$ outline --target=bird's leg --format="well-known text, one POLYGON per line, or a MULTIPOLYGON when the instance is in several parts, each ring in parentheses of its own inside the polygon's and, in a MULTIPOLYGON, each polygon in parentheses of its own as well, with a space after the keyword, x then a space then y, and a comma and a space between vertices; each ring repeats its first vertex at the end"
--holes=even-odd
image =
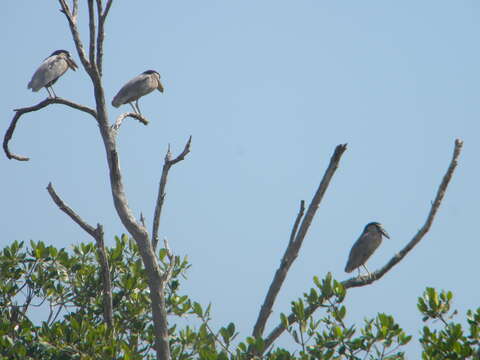
POLYGON ((50 87, 52 91, 54 96, 52 97, 56 98, 57 98, 57 97, 53 88, 53 85, 50 86, 50 87))
POLYGON ((366 271, 368 275, 368 277, 371 277, 372 276, 365 265, 364 264, 362 265, 366 271))
POLYGON ((49 87, 45 87, 46 90, 48 94, 48 98, 53 98, 53 97, 49 89, 49 87))
POLYGON ((138 110, 138 112, 141 116, 141 113, 138 102, 138 98, 135 103, 138 110))
POLYGON ((133 109, 134 113, 138 113, 136 108, 134 106, 132 102, 129 103, 133 109))

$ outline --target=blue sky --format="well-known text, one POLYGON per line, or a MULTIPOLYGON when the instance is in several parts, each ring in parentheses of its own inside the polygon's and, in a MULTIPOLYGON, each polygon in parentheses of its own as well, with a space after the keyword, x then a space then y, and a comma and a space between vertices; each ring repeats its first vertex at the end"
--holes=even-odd
MULTIPOLYGON (((289 303, 312 285, 312 276, 322 277, 330 270, 339 281, 348 278, 343 271, 349 250, 367 222, 380 221, 391 236, 367 263, 372 271, 381 266, 410 240, 424 222, 438 185, 450 160, 455 137, 465 141, 460 163, 432 229, 415 250, 381 280, 368 287, 350 290, 347 301, 348 322, 356 323, 379 312, 391 313, 407 332, 416 336, 422 325, 415 301, 427 285, 453 291, 460 315, 480 304, 478 286, 478 183, 480 55, 478 44, 480 4, 476 1, 239 1, 143 2, 116 1, 108 18, 104 66, 104 84, 109 103, 122 84, 147 69, 155 69, 161 74, 166 93, 155 92, 141 100, 142 111, 151 121, 147 128, 127 119, 119 134, 119 149, 129 204, 138 216, 142 210, 150 225, 164 155, 169 143, 175 152, 181 151, 189 135, 193 135, 192 154, 171 170, 160 236, 167 237, 175 253, 188 255, 193 266, 182 289, 203 303, 213 302, 214 326, 234 321, 244 336, 249 335, 268 287, 282 255, 301 199, 310 201, 336 144, 349 143, 347 150, 275 306, 268 329, 277 324, 279 312, 289 312, 289 303)), ((50 180, 64 200, 91 224, 103 223, 109 242, 124 230, 116 217, 108 185, 105 155, 96 124, 92 119, 58 104, 22 118, 10 147, 13 152, 32 157, 26 164, 0 157, 3 245, 15 240, 42 240, 62 248, 91 239, 55 207, 45 189, 50 180)), ((4 132, 13 114, 12 109, 37 103, 46 97, 46 92, 32 93, 25 87, 41 61, 56 49, 69 49, 78 61, 66 22, 55 2, 7 1, 0 16, 3 50, 2 62, 4 89, 0 102, 4 132)), ((93 106, 92 89, 84 70, 66 73, 54 87, 58 96, 93 106)), ((112 120, 129 107, 108 109, 112 120)), ((412 358, 420 349, 414 342, 407 349, 412 358)), ((81 27, 85 32, 85 10, 82 6, 81 27)))

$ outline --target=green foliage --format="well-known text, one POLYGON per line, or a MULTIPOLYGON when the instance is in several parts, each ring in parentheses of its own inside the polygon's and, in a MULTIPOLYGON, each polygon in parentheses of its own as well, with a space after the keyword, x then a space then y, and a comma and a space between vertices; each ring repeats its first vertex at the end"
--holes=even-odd
MULTIPOLYGON (((136 244, 133 240, 124 235, 115 239, 115 245, 107 250, 112 282, 113 316, 113 327, 109 329, 103 318, 102 276, 95 243, 75 245, 70 251, 31 241, 28 248, 23 242, 15 241, 0 252, 0 359, 39 359, 56 360, 79 359, 122 359, 127 360, 154 359, 154 335, 150 307, 149 288, 136 244)), ((323 279, 313 278, 314 286, 299 299, 291 303, 290 315, 280 314, 279 324, 291 338, 296 346, 292 351, 267 344, 267 339, 249 337, 239 341, 235 323, 230 323, 216 331, 210 327, 211 305, 202 305, 181 292, 181 285, 190 266, 186 258, 174 257, 170 258, 166 249, 160 249, 158 253, 159 264, 163 272, 168 270, 171 260, 174 265, 171 279, 166 288, 166 305, 169 316, 171 353, 174 360, 229 360, 266 359, 270 360, 357 359, 405 359, 402 349, 411 339, 391 316, 381 313, 359 325, 348 324, 348 312, 344 302, 347 292, 341 283, 333 279, 330 273, 323 279)), ((434 288, 427 288, 417 304, 425 322, 435 320, 439 328, 425 326, 420 341, 423 347, 422 359, 479 359, 480 310, 467 312, 468 331, 464 331, 461 325, 452 321, 457 312, 451 312, 452 293, 443 291, 439 294, 434 288)))
MULTIPOLYGON (((404 359, 404 353, 397 350, 402 346, 407 344, 412 336, 407 336, 391 316, 384 314, 378 314, 376 318, 370 320, 366 319, 363 327, 358 330, 355 325, 348 325, 345 321, 347 310, 343 302, 346 295, 346 291, 341 283, 333 279, 329 272, 324 280, 320 281, 316 276, 313 281, 318 289, 311 289, 309 293, 305 293, 303 298, 292 303, 292 312, 298 320, 294 325, 287 326, 287 331, 291 334, 294 341, 301 346, 300 357, 302 359, 404 359), (318 308, 324 308, 325 316, 315 321, 313 311, 318 308)), ((282 324, 287 325, 286 315, 281 315, 282 324)))
MULTIPOLYGON (((95 245, 91 243, 74 246, 71 252, 31 241, 28 250, 23 242, 15 242, 0 252, 0 357, 12 359, 153 359, 153 328, 148 290, 144 269, 135 242, 125 235, 115 238, 115 246, 108 250, 112 288, 114 327, 110 330, 103 321, 103 302, 101 272, 95 245), (33 313, 46 315, 36 325, 30 318, 33 313)), ((189 266, 188 261, 177 256, 172 259, 174 266, 172 277, 166 290, 167 313, 179 316, 193 314, 191 301, 187 296, 179 294, 180 284, 189 266)), ((160 256, 160 267, 165 270, 170 260, 160 256)), ((174 347, 179 340, 173 335, 172 340, 174 347)), ((166 253, 163 248, 159 253, 166 253)), ((172 334, 176 334, 173 327, 172 334)))
POLYGON ((475 312, 469 310, 467 313, 468 333, 465 334, 461 324, 453 322, 452 319, 457 315, 457 311, 450 312, 453 295, 450 291, 443 291, 439 294, 434 288, 427 288, 422 297, 418 298, 418 302, 417 307, 424 316, 422 321, 426 322, 432 320, 441 323, 440 329, 434 329, 424 326, 420 342, 423 348, 422 359, 428 360, 453 359, 480 359, 480 308, 475 312))

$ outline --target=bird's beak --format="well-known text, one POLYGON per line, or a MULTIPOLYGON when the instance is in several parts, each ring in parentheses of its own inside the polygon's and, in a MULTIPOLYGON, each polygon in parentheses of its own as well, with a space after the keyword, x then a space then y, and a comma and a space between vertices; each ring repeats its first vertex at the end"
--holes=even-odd
POLYGON ((164 91, 163 85, 162 84, 158 78, 158 84, 157 89, 161 92, 163 93, 164 91))
POLYGON ((66 59, 67 63, 72 70, 75 71, 78 67, 77 65, 72 58, 68 57, 66 57, 66 59))
POLYGON ((388 233, 387 233, 383 227, 380 227, 380 230, 383 235, 384 236, 389 239, 390 239, 390 237, 388 233))

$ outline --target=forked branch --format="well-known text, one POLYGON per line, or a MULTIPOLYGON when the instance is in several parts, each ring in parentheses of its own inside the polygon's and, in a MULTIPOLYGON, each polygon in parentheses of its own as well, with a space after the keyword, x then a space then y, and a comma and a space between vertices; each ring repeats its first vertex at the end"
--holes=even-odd
MULTIPOLYGON (((432 204, 426 220, 422 227, 400 252, 393 256, 388 263, 378 270, 373 273, 368 277, 358 277, 349 279, 342 282, 342 284, 346 289, 356 287, 366 286, 378 280, 382 277, 403 259, 423 238, 427 233, 433 223, 436 214, 440 206, 458 163, 458 159, 460 155, 463 145, 463 141, 456 139, 452 159, 439 187, 438 187, 435 199, 432 204)), ((265 348, 270 347, 277 338, 286 330, 281 322, 270 333, 265 339, 265 348)), ((315 312, 321 304, 314 306, 310 306, 305 309, 306 316, 309 316, 315 312)), ((288 323, 291 325, 297 321, 295 314, 288 315, 288 323)))
POLYGON ((3 147, 4 151, 6 155, 9 159, 15 159, 19 161, 28 161, 30 158, 11 153, 9 149, 8 144, 12 137, 16 127, 17 123, 22 115, 31 112, 37 111, 49 105, 54 104, 62 104, 89 114, 97 120, 97 114, 95 110, 86 106, 75 103, 68 100, 56 97, 58 98, 48 98, 33 106, 24 108, 14 109, 15 114, 4 136, 3 147))
POLYGON ((190 136, 182 152, 176 158, 172 159, 172 155, 169 145, 165 158, 160 181, 159 188, 154 215, 152 234, 152 247, 155 252, 158 242, 158 234, 160 223, 161 213, 165 197, 165 189, 167 181, 169 171, 172 166, 185 159, 186 155, 190 152, 191 144, 192 137, 190 136))
POLYGON ((273 305, 290 268, 297 256, 313 219, 340 161, 343 154, 347 148, 347 144, 341 144, 336 147, 332 156, 328 167, 310 204, 304 217, 304 203, 302 200, 300 210, 295 221, 287 248, 282 258, 280 265, 275 274, 260 311, 252 333, 253 337, 261 337, 263 333, 266 323, 272 311, 273 305))

